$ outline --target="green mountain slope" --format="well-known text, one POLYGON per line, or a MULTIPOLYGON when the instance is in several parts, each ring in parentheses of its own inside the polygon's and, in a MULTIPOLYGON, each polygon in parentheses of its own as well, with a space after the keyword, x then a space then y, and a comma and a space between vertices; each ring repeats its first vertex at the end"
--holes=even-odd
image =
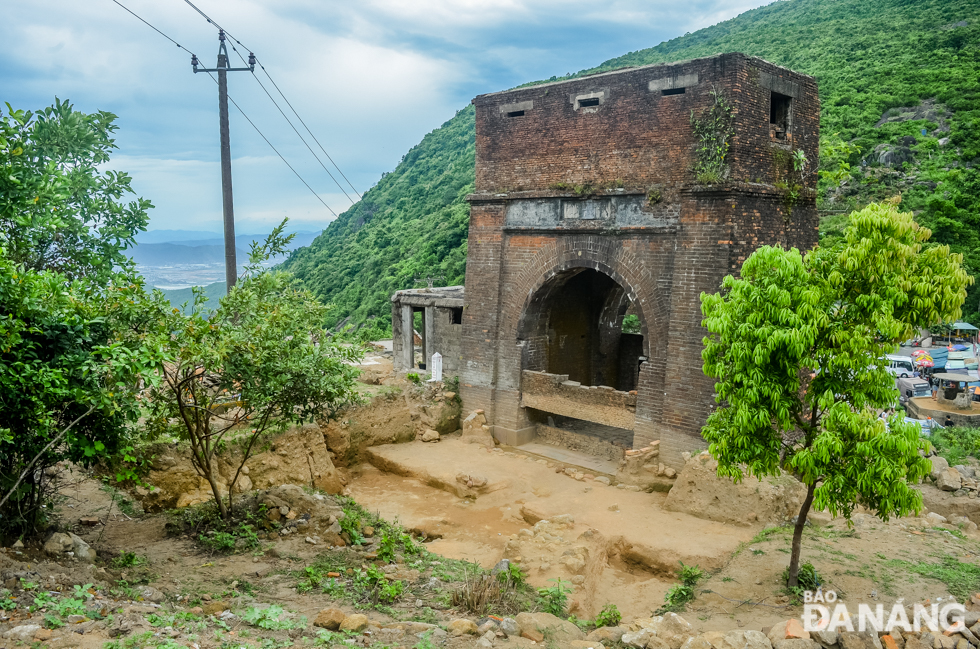
MULTIPOLYGON (((934 230, 934 238, 965 254, 971 274, 980 275, 980 43, 980 4, 973 0, 782 0, 697 32, 611 60, 574 76, 632 66, 686 59, 737 50, 817 77, 822 101, 821 128, 828 142, 840 140, 860 148, 860 152, 820 160, 822 165, 837 167, 841 157, 851 164, 852 176, 841 185, 822 180, 819 206, 825 211, 820 234, 825 238, 837 236, 845 212, 871 201, 902 194, 902 208, 914 211, 919 221, 934 230)), ((432 275, 438 285, 462 282, 468 209, 463 199, 473 183, 473 112, 470 106, 414 147, 397 167, 307 248, 296 251, 285 264, 320 297, 337 305, 330 326, 341 320, 359 324, 376 315, 383 324, 390 320, 389 296, 394 290, 416 286, 432 275)), ((964 315, 976 322, 980 289, 971 288, 964 315)))
POLYGON ((430 277, 436 286, 462 284, 464 275, 469 207, 463 198, 474 189, 475 131, 473 106, 468 106, 410 150, 394 171, 383 176, 377 185, 364 194, 362 200, 341 215, 308 247, 295 250, 283 266, 300 278, 311 291, 324 301, 335 305, 327 326, 349 323, 361 325, 376 317, 380 318, 377 327, 390 327, 390 297, 395 290, 425 285, 430 277))

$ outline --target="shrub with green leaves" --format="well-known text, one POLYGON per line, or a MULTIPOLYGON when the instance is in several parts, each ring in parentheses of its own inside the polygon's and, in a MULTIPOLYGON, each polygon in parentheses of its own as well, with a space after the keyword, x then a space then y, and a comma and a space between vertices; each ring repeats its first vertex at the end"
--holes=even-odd
POLYGON ((539 597, 538 602, 542 610, 553 615, 564 618, 567 614, 568 594, 574 590, 559 578, 555 579, 548 579, 552 582, 556 582, 554 586, 537 589, 539 597))
POLYGON ((615 604, 608 602, 596 616, 594 622, 594 627, 615 627, 621 622, 622 616, 615 604))

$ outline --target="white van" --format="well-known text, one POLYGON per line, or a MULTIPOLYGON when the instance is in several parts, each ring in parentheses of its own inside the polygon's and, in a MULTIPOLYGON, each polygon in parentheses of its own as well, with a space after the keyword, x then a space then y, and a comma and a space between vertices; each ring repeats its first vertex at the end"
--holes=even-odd
POLYGON ((884 361, 886 369, 895 376, 901 378, 905 378, 912 377, 915 370, 911 357, 896 355, 887 355, 884 361))

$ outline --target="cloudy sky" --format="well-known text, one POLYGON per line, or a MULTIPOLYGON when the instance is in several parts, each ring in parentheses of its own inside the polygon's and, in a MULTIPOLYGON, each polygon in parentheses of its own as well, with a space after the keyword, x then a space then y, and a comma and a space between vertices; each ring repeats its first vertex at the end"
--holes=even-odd
MULTIPOLYGON (((715 23, 767 2, 760 0, 403 0, 194 0, 195 4, 255 52, 290 101, 357 190, 363 192, 394 167, 408 149, 466 105, 473 96, 590 67, 608 59, 715 23)), ((156 204, 149 229, 184 229, 220 232, 221 208, 216 84, 205 74, 192 74, 189 56, 110 0, 35 0, 4 3, 0 40, 6 44, 0 57, 0 100, 28 110, 51 104, 55 96, 71 100, 80 111, 108 110, 119 116, 118 149, 111 166, 131 173, 136 191, 156 204)), ((236 218, 239 232, 260 232, 287 215, 298 229, 321 230, 333 217, 232 106, 231 123, 236 218)), ((230 94, 325 202, 339 214, 352 203, 336 187, 247 71, 229 74, 230 94)), ((118 0, 214 67, 218 33, 183 0, 118 0)))

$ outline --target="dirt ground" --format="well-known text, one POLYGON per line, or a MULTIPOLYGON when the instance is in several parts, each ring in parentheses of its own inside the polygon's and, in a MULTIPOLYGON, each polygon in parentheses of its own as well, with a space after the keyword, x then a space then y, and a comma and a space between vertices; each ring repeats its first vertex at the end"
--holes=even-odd
MULTIPOLYGON (((427 537, 426 548, 434 554, 491 567, 504 557, 520 563, 533 587, 551 586, 558 577, 573 586, 569 611, 586 619, 607 603, 616 604, 626 620, 648 616, 661 606, 681 561, 708 571, 683 615, 698 630, 764 629, 781 620, 800 617, 803 609, 784 593, 782 574, 789 561, 791 527, 726 525, 663 509, 665 494, 630 491, 567 476, 541 460, 510 449, 492 451, 448 437, 435 444, 416 442, 371 448, 367 454, 374 461, 350 468, 348 492, 364 507, 427 537)), ((219 601, 238 614, 250 606, 274 604, 311 622, 323 608, 336 607, 351 615, 353 606, 317 588, 305 593, 298 587, 305 567, 342 555, 347 564, 367 566, 371 555, 309 544, 302 534, 263 543, 258 549, 228 556, 211 554, 186 537, 166 536, 166 514, 143 515, 136 504, 87 475, 76 474, 66 481, 57 513, 64 527, 75 532, 100 553, 97 565, 58 567, 29 548, 19 555, 7 550, 0 554, 0 573, 12 566, 34 566, 53 580, 60 569, 70 581, 105 583, 98 596, 114 601, 120 615, 183 610, 219 601), (140 568, 112 568, 111 558, 128 551, 146 559, 140 568), (126 601, 133 593, 120 585, 154 588, 158 602, 126 601), (79 520, 98 516, 100 524, 84 525, 79 520)), ((882 521, 858 512, 851 528, 842 519, 806 528, 802 560, 813 563, 825 589, 835 590, 844 602, 911 603, 966 596, 980 590, 980 541, 972 534, 922 518, 882 521)), ((403 599, 383 611, 364 611, 380 625, 415 619, 443 625, 465 614, 433 597, 403 599)), ((105 647, 107 632, 81 634, 59 629, 46 647, 105 647)), ((237 617, 221 641, 202 637, 193 643, 145 646, 261 646, 240 639, 251 629, 237 617)), ((443 566, 406 562, 394 567, 421 592, 443 566)), ((304 637, 280 633, 261 647, 311 646, 314 628, 308 627, 304 637)), ((13 626, 21 613, 0 613, 13 626)))

